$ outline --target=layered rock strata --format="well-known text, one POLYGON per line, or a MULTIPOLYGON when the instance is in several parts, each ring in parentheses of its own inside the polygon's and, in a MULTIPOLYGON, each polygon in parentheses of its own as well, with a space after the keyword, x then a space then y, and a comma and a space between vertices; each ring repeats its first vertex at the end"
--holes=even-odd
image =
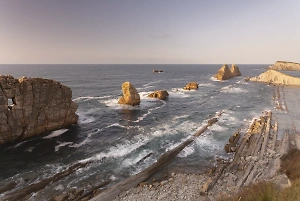
POLYGON ((158 90, 160 91, 156 91, 148 95, 148 97, 155 98, 159 98, 157 99, 163 100, 167 98, 168 98, 169 94, 166 90, 158 90))
POLYGON ((76 103, 72 101, 72 93, 71 89, 54 80, 38 78, 30 78, 24 77, 17 79, 9 75, 4 76, 0 74, 0 144, 37 135, 47 131, 67 126, 71 124, 77 123, 78 115, 75 113, 78 107, 76 103))
POLYGON ((224 65, 219 69, 217 74, 214 77, 219 80, 226 80, 236 76, 241 76, 241 73, 238 67, 234 64, 233 63, 230 70, 227 64, 224 65))
POLYGON ((198 89, 198 84, 195 82, 191 82, 187 84, 183 89, 185 90, 198 89))
POLYGON ((135 106, 140 104, 140 97, 135 87, 129 82, 125 82, 122 84, 122 88, 123 96, 119 99, 118 104, 125 104, 135 106))
POLYGON ((270 66, 269 65, 269 69, 276 70, 283 70, 292 71, 296 71, 300 70, 300 63, 291 62, 283 61, 277 61, 274 65, 270 66))
POLYGON ((263 82, 268 84, 281 85, 287 85, 300 86, 300 78, 291 76, 274 70, 269 70, 263 73, 258 76, 254 77, 250 77, 249 80, 252 81, 259 82, 263 82))

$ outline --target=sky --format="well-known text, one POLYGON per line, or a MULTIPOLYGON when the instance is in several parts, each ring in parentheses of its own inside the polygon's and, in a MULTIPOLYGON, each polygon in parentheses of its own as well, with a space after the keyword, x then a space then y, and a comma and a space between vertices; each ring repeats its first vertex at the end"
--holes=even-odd
POLYGON ((300 62, 300 0, 143 0, 0 0, 0 64, 222 64, 226 63, 247 64, 271 64, 278 60, 300 62))

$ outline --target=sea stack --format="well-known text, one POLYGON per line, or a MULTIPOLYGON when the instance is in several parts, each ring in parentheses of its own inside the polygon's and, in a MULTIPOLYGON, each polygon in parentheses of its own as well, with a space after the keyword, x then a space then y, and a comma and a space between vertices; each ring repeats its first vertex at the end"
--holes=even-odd
POLYGON ((160 91, 156 91, 148 95, 148 97, 157 98, 161 100, 163 100, 167 98, 168 98, 169 94, 166 90, 158 90, 160 91))
POLYGON ((0 74, 0 144, 41 134, 46 131, 52 130, 71 125, 77 123, 78 115, 75 113, 78 107, 76 103, 72 101, 72 93, 71 89, 54 80, 39 78, 29 78, 25 77, 17 79, 9 75, 4 76, 0 74))
POLYGON ((118 104, 125 104, 135 106, 140 104, 140 97, 137 91, 133 85, 129 82, 125 82, 122 84, 122 88, 123 96, 119 99, 118 104))
POLYGON ((224 64, 218 71, 218 72, 214 77, 219 80, 226 80, 231 78, 235 76, 240 76, 241 74, 239 68, 234 64, 233 63, 230 70, 227 64, 224 64))
POLYGON ((187 84, 183 89, 185 90, 198 89, 198 83, 195 82, 191 82, 187 84))

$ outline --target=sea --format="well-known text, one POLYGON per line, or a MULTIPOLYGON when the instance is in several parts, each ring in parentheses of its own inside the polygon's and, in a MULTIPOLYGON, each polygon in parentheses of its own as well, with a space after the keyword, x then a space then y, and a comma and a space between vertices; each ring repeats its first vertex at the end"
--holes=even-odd
POLYGON ((174 64, 162 65, 87 65, 83 64, 55 65, 47 65, 0 65, 0 74, 4 75, 9 74, 16 78, 25 77, 37 77, 53 79, 71 88, 73 94, 72 98, 78 105, 77 113, 79 117, 78 124, 62 129, 47 132, 38 136, 0 146, 0 185, 4 185, 12 181, 18 182, 17 190, 67 169, 71 165, 81 162, 92 162, 86 167, 78 170, 74 173, 57 182, 53 182, 44 189, 31 196, 28 200, 45 200, 70 188, 83 188, 100 183, 109 179, 112 180, 111 185, 141 171, 153 163, 164 153, 180 144, 204 126, 210 118, 222 113, 217 123, 212 126, 182 151, 171 163, 168 167, 168 171, 200 172, 213 165, 220 158, 228 159, 233 155, 225 153, 224 146, 231 135, 238 131, 245 132, 253 119, 258 117, 266 110, 272 110, 274 106, 272 97, 274 92, 274 87, 265 84, 245 81, 246 76, 256 76, 265 71, 269 65, 238 65, 242 75, 225 81, 217 81, 214 76, 222 65, 218 64, 180 65, 174 64), (126 81, 130 81, 140 94, 141 102, 139 106, 118 105, 118 100, 122 94, 121 84, 126 81), (161 100, 147 97, 148 94, 157 90, 167 90, 169 94, 168 100, 161 100), (183 91, 184 86, 190 82, 197 82, 199 86, 198 90, 183 91), (164 71, 160 73, 153 73, 153 69, 164 71))

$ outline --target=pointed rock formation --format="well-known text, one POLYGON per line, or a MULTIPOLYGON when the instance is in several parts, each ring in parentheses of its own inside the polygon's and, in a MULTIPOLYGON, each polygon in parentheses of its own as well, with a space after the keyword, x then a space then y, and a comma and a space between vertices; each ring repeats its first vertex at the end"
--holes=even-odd
POLYGON ((72 93, 71 89, 53 80, 38 78, 30 78, 24 77, 19 79, 19 80, 9 75, 4 76, 0 74, 0 144, 37 135, 47 131, 65 127, 71 124, 77 123, 78 115, 75 113, 78 107, 76 103, 72 101, 72 93))
POLYGON ((260 82, 264 82, 268 84, 281 85, 287 85, 300 86, 300 78, 291 76, 274 70, 269 70, 263 73, 258 76, 249 78, 250 81, 260 82))
POLYGON ((187 84, 183 89, 185 90, 198 89, 198 84, 195 82, 191 82, 187 84))
POLYGON ((238 67, 239 66, 237 66, 234 64, 233 63, 230 70, 233 76, 241 76, 241 73, 238 67))
POLYGON ((123 96, 119 99, 118 104, 125 104, 135 106, 140 104, 140 97, 137 91, 134 87, 130 82, 125 82, 122 84, 122 88, 123 96))
POLYGON ((161 100, 162 100, 166 99, 169 95, 167 91, 165 90, 158 90, 160 91, 156 91, 148 95, 148 97, 157 98, 161 100))
POLYGON ((233 63, 230 70, 227 64, 224 65, 219 69, 217 74, 214 77, 219 80, 226 80, 231 78, 235 76, 240 76, 241 74, 239 68, 234 64, 233 63))

